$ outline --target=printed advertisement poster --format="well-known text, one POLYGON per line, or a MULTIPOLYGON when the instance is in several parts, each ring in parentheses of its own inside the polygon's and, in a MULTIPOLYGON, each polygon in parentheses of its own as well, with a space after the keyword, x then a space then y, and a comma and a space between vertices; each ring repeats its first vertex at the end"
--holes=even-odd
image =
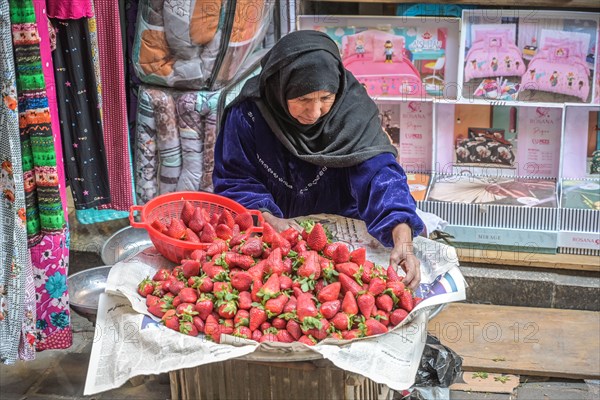
POLYGON ((432 146, 432 123, 433 103, 412 101, 408 102, 404 102, 400 104, 400 144, 399 159, 401 164, 406 171, 427 171, 431 170, 432 146))
POLYGON ((554 177, 558 176, 562 118, 562 110, 557 108, 535 107, 522 107, 518 115, 519 143, 520 149, 518 153, 517 159, 521 175, 547 177, 554 177))

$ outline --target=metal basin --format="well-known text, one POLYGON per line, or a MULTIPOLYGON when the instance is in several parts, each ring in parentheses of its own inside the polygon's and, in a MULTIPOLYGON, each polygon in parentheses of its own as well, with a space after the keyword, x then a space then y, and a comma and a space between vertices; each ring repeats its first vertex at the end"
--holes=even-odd
POLYGON ((116 232, 110 237, 106 241, 103 245, 101 251, 101 257, 104 264, 109 265, 113 265, 118 262, 125 259, 130 256, 135 254, 148 247, 152 246, 152 243, 147 231, 141 228, 135 228, 128 226, 116 232))
POLYGON ((112 266, 101 266, 99 267, 91 268, 74 274, 68 277, 67 282, 69 288, 70 306, 76 313, 95 324, 100 294, 104 292, 108 275, 112 266))

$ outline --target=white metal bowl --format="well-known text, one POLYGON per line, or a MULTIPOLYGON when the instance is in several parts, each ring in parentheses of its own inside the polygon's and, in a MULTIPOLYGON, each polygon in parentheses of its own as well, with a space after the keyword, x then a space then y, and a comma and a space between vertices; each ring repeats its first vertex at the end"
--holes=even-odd
POLYGON ((152 246, 152 243, 147 231, 141 228, 134 228, 129 226, 119 230, 106 240, 101 249, 101 257, 104 264, 109 265, 113 265, 118 262, 125 259, 130 256, 135 254, 148 247, 152 246))
POLYGON ((70 306, 75 312, 95 324, 100 294, 104 292, 109 272, 112 266, 100 266, 75 273, 67 278, 70 300, 70 306))

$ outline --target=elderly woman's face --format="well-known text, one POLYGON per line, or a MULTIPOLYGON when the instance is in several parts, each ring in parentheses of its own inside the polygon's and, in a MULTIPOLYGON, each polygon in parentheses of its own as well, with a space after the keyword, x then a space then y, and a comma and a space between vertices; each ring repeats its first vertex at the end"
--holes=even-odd
POLYGON ((290 115, 300 123, 306 125, 310 125, 316 123, 319 118, 327 114, 330 110, 336 98, 336 94, 325 91, 316 91, 296 98, 287 100, 287 104, 290 115))

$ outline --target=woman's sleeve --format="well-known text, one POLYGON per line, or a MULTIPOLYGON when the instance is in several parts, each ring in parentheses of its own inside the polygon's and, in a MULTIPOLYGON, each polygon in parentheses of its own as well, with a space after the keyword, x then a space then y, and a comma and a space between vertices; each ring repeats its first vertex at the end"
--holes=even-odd
POLYGON ((394 227, 401 223, 407 223, 412 229, 414 237, 418 235, 424 228, 423 223, 416 213, 416 204, 409 190, 405 173, 392 154, 384 153, 351 168, 350 179, 352 196, 356 199, 359 216, 366 223, 369 233, 381 242, 385 247, 393 247, 392 231, 394 227))
POLYGON ((249 209, 266 209, 276 216, 282 217, 282 212, 276 204, 271 194, 262 182, 255 163, 256 155, 255 145, 256 141, 252 126, 247 119, 241 106, 235 106, 229 112, 215 144, 213 180, 214 192, 234 200, 249 209))

